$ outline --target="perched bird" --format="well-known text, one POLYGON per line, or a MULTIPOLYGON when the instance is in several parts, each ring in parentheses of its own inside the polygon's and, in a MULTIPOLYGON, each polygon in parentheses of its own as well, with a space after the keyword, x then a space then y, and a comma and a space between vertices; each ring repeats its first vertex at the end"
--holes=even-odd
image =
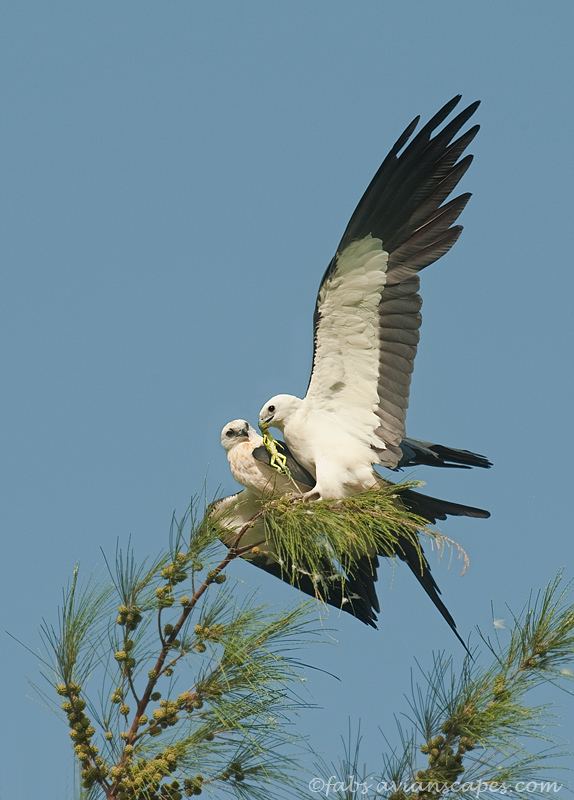
MULTIPOLYGON (((223 427, 220 440, 226 452, 233 476, 245 488, 239 493, 222 499, 213 504, 211 512, 225 532, 221 538, 229 547, 240 530, 259 511, 263 500, 288 493, 309 491, 315 482, 314 476, 299 465, 284 442, 276 442, 279 451, 285 457, 292 479, 280 473, 270 465, 271 456, 263 443, 263 439, 246 420, 234 420, 223 427)), ((266 536, 262 520, 258 520, 242 537, 241 546, 256 546, 256 552, 246 552, 243 557, 268 572, 290 583, 296 583, 299 589, 353 615, 366 624, 376 627, 376 615, 380 610, 375 588, 380 555, 386 557, 388 553, 372 553, 358 559, 351 573, 341 582, 341 573, 334 568, 331 560, 326 556, 321 574, 311 575, 295 565, 280 562, 273 542, 266 536)), ((401 501, 408 509, 432 523, 449 515, 488 518, 488 511, 436 499, 411 490, 401 492, 401 501)), ((455 634, 465 646, 457 631, 454 620, 439 596, 440 591, 432 575, 426 558, 422 557, 410 539, 404 537, 399 540, 398 557, 406 562, 455 634)), ((483 456, 408 439, 405 448, 405 466, 418 457, 441 461, 462 461, 458 466, 485 466, 483 456), (424 456, 427 450, 435 455, 424 456)), ((379 477, 378 486, 390 484, 379 477)))
MULTIPOLYGON (((228 534, 223 534, 222 541, 230 547, 238 533, 249 520, 260 511, 264 500, 294 492, 304 493, 314 482, 313 477, 297 464, 285 448, 285 454, 289 457, 292 479, 287 478, 265 462, 265 454, 269 455, 263 444, 263 439, 246 420, 233 420, 224 427, 221 434, 221 443, 226 452, 233 476, 245 488, 238 493, 221 499, 212 504, 210 514, 228 534), (261 451, 258 461, 254 451, 261 451)), ((242 537, 241 547, 258 546, 255 553, 247 552, 243 557, 279 577, 283 577, 284 566, 280 564, 273 543, 266 541, 266 535, 262 521, 258 520, 242 537)))
POLYGON ((314 484, 313 476, 297 464, 283 444, 280 445, 290 460, 290 465, 294 468, 290 471, 291 479, 270 466, 266 456, 268 452, 264 446, 262 437, 246 420, 233 420, 224 427, 221 434, 221 443, 227 454, 232 474, 237 481, 260 499, 264 495, 278 495, 299 490, 303 492, 314 484), (260 450, 258 459, 254 455, 254 451, 260 450))
POLYGON ((315 309, 313 369, 305 398, 280 393, 263 405, 258 422, 262 430, 272 427, 279 429, 296 461, 317 479, 306 495, 309 499, 342 498, 378 485, 373 463, 394 470, 409 462, 464 466, 490 466, 486 459, 472 455, 465 465, 461 452, 405 438, 405 419, 420 323, 419 271, 443 256, 457 240, 462 228, 454 224, 470 197, 467 193, 445 202, 472 162, 472 156, 461 157, 479 129, 475 125, 455 139, 479 105, 476 101, 439 129, 461 99, 459 95, 444 106, 411 140, 419 120, 418 116, 401 135, 381 165, 354 212, 336 252, 321 281, 315 309))

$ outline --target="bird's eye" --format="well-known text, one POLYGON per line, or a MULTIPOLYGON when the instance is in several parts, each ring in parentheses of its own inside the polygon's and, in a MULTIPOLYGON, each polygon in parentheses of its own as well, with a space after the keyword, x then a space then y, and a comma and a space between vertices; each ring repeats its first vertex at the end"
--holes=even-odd
POLYGON ((231 429, 229 429, 226 433, 225 435, 229 438, 230 438, 234 435, 234 431, 231 429))
POLYGON ((269 405, 268 408, 268 412, 270 413, 274 413, 275 411, 275 406, 273 405, 269 405))

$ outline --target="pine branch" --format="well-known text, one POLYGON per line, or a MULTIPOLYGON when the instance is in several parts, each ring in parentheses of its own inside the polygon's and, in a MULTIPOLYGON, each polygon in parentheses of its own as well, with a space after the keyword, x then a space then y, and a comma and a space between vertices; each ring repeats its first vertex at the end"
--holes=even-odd
MULTIPOLYGON (((468 800, 489 791, 516 798, 542 797, 559 789, 543 778, 550 757, 556 769, 556 758, 573 756, 562 751, 549 736, 548 727, 553 720, 551 705, 530 706, 524 696, 540 684, 552 683, 564 689, 574 676, 566 665, 574 661, 574 604, 568 601, 574 585, 569 583, 562 591, 560 574, 535 599, 531 598, 519 615, 515 616, 509 643, 505 646, 481 637, 493 662, 483 666, 467 657, 460 674, 455 673, 451 660, 436 656, 432 670, 424 674, 424 687, 413 682, 407 718, 413 727, 406 733, 399 724, 400 745, 394 749, 387 743, 389 753, 384 758, 384 769, 376 779, 370 771, 358 769, 358 743, 352 759, 347 756, 335 767, 320 762, 317 767, 320 774, 329 775, 338 769, 339 775, 352 777, 352 787, 348 780, 333 781, 317 778, 310 798, 329 791, 329 797, 348 800, 357 796, 395 800, 440 800, 446 793, 468 800), (538 744, 538 752, 531 752, 533 742, 538 744), (426 757, 426 764, 419 763, 421 754, 426 757)), ((353 752, 349 741, 347 753, 353 752)))
POLYGON ((351 576, 358 559, 365 555, 393 556, 399 551, 403 540, 413 545, 422 560, 422 552, 419 537, 421 533, 430 537, 440 546, 448 540, 430 529, 427 521, 406 509, 400 501, 401 491, 420 485, 412 482, 403 484, 395 484, 339 500, 325 500, 309 503, 282 497, 269 500, 262 509, 267 539, 273 542, 279 562, 296 564, 300 570, 312 574, 320 574, 325 568, 325 558, 330 558, 332 568, 340 571, 343 578, 351 576))
MULTIPOLYGON (((231 535, 226 529, 227 553, 203 574, 222 527, 209 510, 198 524, 192 511, 172 527, 170 550, 148 566, 136 564, 132 551, 117 554, 112 587, 97 588, 92 578, 81 589, 77 569, 65 594, 58 629, 42 624, 57 693, 61 696, 81 770, 84 795, 90 800, 176 800, 216 789, 243 798, 279 797, 282 792, 304 796, 293 777, 297 762, 284 749, 297 741, 285 731, 294 711, 308 706, 291 689, 301 680, 300 666, 287 653, 309 641, 310 632, 302 607, 274 616, 249 600, 240 608, 223 588, 226 567, 234 560, 272 543, 277 558, 311 571, 329 568, 344 583, 358 557, 375 553, 394 555, 405 537, 418 548, 421 529, 441 545, 444 540, 427 529, 424 522, 401 507, 399 486, 342 500, 306 504, 282 498, 265 501, 258 512, 231 535), (101 674, 107 700, 99 711, 88 690, 94 674, 101 674), (185 691, 175 690, 176 680, 185 680, 185 691), (114 591, 119 602, 116 613, 110 599, 114 591), (192 588, 189 594, 182 593, 185 582, 192 588), (242 541, 250 530, 249 545, 242 541)), ((374 796, 397 800, 436 800, 455 790, 465 800, 476 796, 476 785, 509 784, 506 794, 522 798, 526 793, 511 789, 514 781, 541 776, 545 757, 559 754, 546 733, 551 709, 527 705, 525 695, 540 683, 562 684, 573 677, 567 666, 574 656, 574 604, 568 602, 571 585, 562 590, 560 575, 514 619, 508 646, 482 638, 493 663, 484 667, 467 658, 460 674, 455 673, 451 661, 437 657, 423 687, 413 685, 409 716, 414 729, 400 732, 401 745, 387 755, 374 796), (527 747, 530 740, 543 741, 546 749, 534 755, 527 747), (463 776, 470 789, 461 788, 463 776)), ((359 780, 359 749, 349 744, 343 764, 356 775, 353 785, 329 788, 330 796, 353 800, 359 790, 364 797, 366 783, 359 780)))
POLYGON ((299 645, 308 632, 305 612, 301 607, 277 616, 250 605, 239 609, 222 590, 227 565, 251 549, 242 545, 243 536, 261 517, 257 514, 237 532, 226 554, 197 583, 196 576, 205 569, 199 559, 208 556, 217 534, 206 518, 193 526, 187 545, 183 533, 185 523, 194 522, 192 513, 172 529, 170 552, 148 566, 136 564, 132 553, 117 553, 112 586, 98 592, 89 584, 80 591, 77 570, 65 596, 58 633, 44 624, 44 638, 50 654, 57 692, 62 697, 76 754, 82 766, 82 785, 87 797, 105 796, 109 800, 173 800, 201 793, 203 784, 231 786, 237 795, 257 797, 262 785, 289 785, 286 767, 270 763, 259 732, 265 726, 281 748, 293 739, 285 733, 283 721, 302 703, 286 691, 289 683, 301 681, 299 670, 286 654, 294 638, 299 645), (87 681, 94 666, 103 671, 104 682, 114 680, 110 706, 95 714, 96 724, 86 715, 90 705, 87 681), (173 694, 174 674, 186 662, 187 668, 178 672, 181 681, 187 675, 187 691, 173 694), (114 589, 120 601, 114 626, 107 622, 113 607, 107 604, 114 589), (193 655, 204 663, 190 683, 189 659, 193 655), (192 594, 175 598, 179 587, 190 579, 192 594), (182 610, 168 623, 161 614, 171 616, 177 598, 182 610), (189 774, 203 762, 210 772, 189 774), (152 665, 141 690, 142 676, 149 661, 152 665), (166 698, 157 690, 168 680, 166 698), (100 754, 98 739, 103 742, 104 754, 100 754), (135 700, 135 710, 130 709, 129 698, 135 700))

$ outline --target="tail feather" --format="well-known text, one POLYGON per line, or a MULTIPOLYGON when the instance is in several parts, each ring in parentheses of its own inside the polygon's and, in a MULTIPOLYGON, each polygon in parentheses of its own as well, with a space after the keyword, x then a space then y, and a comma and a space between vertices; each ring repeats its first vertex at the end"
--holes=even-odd
POLYGON ((424 518, 429 522, 434 524, 438 520, 444 520, 449 516, 462 516, 485 519, 491 516, 487 510, 443 500, 429 496, 410 490, 405 490, 400 493, 401 499, 407 508, 415 514, 424 518))
POLYGON ((440 597, 440 590, 430 571, 430 567, 425 557, 421 552, 420 556, 415 546, 410 540, 404 539, 400 545, 401 549, 397 551, 397 556, 403 560, 409 567, 433 603, 447 623, 468 654, 471 655, 467 646, 459 634, 457 630, 455 621, 443 602, 440 597))
MULTIPOLYGON (((411 540, 403 539, 400 544, 396 554, 407 564, 429 597, 469 655, 470 651, 456 629, 456 623, 440 597, 440 590, 432 575, 428 562, 423 554, 419 552, 411 540)), ((488 518, 490 515, 488 511, 474 507, 442 500, 410 490, 405 490, 400 493, 401 500, 409 510, 431 523, 444 519, 448 516, 464 516, 478 518, 488 518)))
POLYGON ((409 466, 423 465, 441 467, 471 468, 473 467, 488 468, 493 465, 485 456, 466 450, 451 448, 438 444, 408 438, 404 438, 400 445, 403 456, 396 469, 400 469, 409 466))

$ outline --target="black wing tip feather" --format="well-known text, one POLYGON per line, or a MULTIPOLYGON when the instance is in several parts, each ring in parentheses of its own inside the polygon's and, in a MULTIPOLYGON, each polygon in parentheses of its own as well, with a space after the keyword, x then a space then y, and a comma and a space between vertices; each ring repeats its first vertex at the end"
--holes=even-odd
MULTIPOLYGON (((445 104, 431 119, 427 125, 431 131, 435 130, 452 112, 462 99, 462 94, 458 94, 445 104)), ((480 105, 481 101, 477 100, 472 102, 456 115, 448 126, 456 124, 460 128, 472 117, 480 105)))
MULTIPOLYGON (((414 150, 423 149, 438 139, 440 143, 445 138, 444 149, 455 146, 458 142, 452 142, 453 137, 472 116, 480 105, 480 101, 475 101, 465 108, 446 125, 443 129, 432 136, 433 132, 443 123, 462 99, 462 95, 458 95, 447 103, 428 121, 408 144, 405 141, 406 149, 399 154, 399 158, 406 154, 406 150, 410 148, 414 150)), ((477 124, 471 130, 475 130, 470 140, 471 142, 481 126, 477 124)), ((470 131, 466 131, 460 138, 468 136, 470 131)))
MULTIPOLYGON (((370 234, 379 238, 385 243, 394 240, 394 236, 415 214, 417 207, 423 204, 433 193, 442 180, 455 173, 457 178, 448 191, 452 191, 466 170, 459 170, 458 158, 480 129, 478 125, 465 132, 457 140, 452 141, 456 135, 478 108, 480 101, 475 101, 465 108, 442 129, 432 136, 435 131, 460 102, 462 95, 456 95, 437 112, 409 142, 418 122, 418 117, 408 126, 392 148, 372 180, 352 216, 337 250, 338 254, 349 244, 370 234), (421 191, 427 195, 419 197, 421 191)), ((399 246, 408 238, 408 234, 395 244, 399 246)))
POLYGON ((458 94, 442 106, 431 118, 425 125, 421 132, 426 131, 432 132, 434 130, 447 118, 462 99, 462 94, 458 94))
POLYGON ((394 159, 406 144, 416 129, 420 120, 420 115, 417 115, 397 140, 383 161, 383 165, 387 162, 394 159))

